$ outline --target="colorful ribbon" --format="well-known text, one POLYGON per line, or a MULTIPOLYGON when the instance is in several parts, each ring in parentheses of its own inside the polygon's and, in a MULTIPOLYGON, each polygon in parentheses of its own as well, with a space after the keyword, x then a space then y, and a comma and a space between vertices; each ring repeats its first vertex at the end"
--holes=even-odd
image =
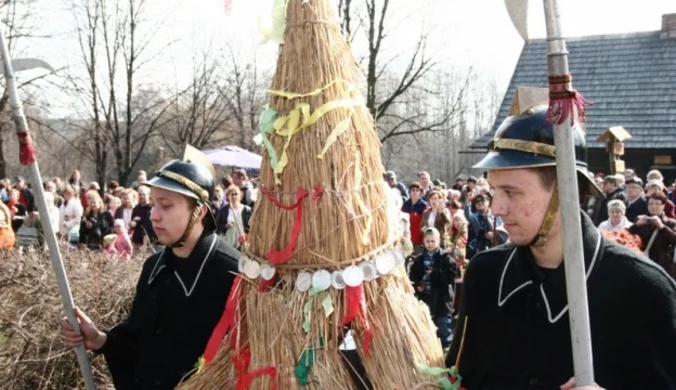
POLYGON ((304 199, 309 195, 308 191, 301 187, 298 187, 296 194, 296 202, 291 205, 285 205, 278 201, 274 195, 263 186, 259 187, 263 194, 278 207, 288 211, 296 209, 296 216, 292 228, 290 240, 287 246, 283 250, 270 249, 268 253, 267 258, 270 262, 276 265, 283 264, 290 260, 297 243, 302 224, 303 204, 304 199))
POLYGON ((301 386, 305 386, 309 384, 309 374, 311 370, 313 364, 315 360, 315 350, 324 348, 324 341, 322 337, 319 344, 321 345, 318 348, 314 347, 309 347, 304 350, 299 359, 298 362, 294 368, 294 373, 298 381, 301 386))
POLYGON ((359 315, 364 328, 364 338, 362 342, 362 345, 365 355, 368 355, 372 338, 372 331, 369 324, 366 302, 363 288, 363 284, 355 287, 347 286, 345 287, 346 297, 346 313, 341 323, 343 327, 349 324, 359 315))
POLYGON ((263 144, 267 151, 270 159, 271 167, 275 167, 278 162, 278 157, 276 151, 273 146, 268 137, 273 131, 273 126, 278 117, 278 114, 276 110, 267 106, 261 114, 259 119, 260 141, 263 144))
POLYGON ((36 152, 30 132, 28 131, 22 132, 17 134, 19 142, 20 148, 20 152, 19 157, 21 165, 29 165, 35 162, 36 158, 36 152))
POLYGON ((279 44, 283 43, 284 35, 286 28, 286 18, 287 0, 274 0, 269 15, 264 15, 266 16, 259 15, 257 19, 258 28, 263 42, 271 41, 279 44))
POLYGON ((371 210, 366 205, 361 195, 361 191, 363 175, 361 168, 361 154, 358 152, 356 153, 354 184, 355 196, 359 210, 366 218, 366 224, 365 228, 362 232, 360 237, 363 245, 368 245, 370 232, 373 224, 373 218, 371 210))
POLYGON ((236 311, 240 300, 242 288, 241 287, 242 279, 241 275, 237 275, 232 286, 222 316, 211 334, 202 358, 203 363, 198 362, 198 366, 202 366, 210 363, 216 357, 221 342, 229 330, 231 333, 230 343, 233 350, 236 346, 236 311))
POLYGON ((248 388, 256 377, 267 375, 271 377, 272 381, 270 389, 272 390, 276 390, 277 388, 276 380, 277 372, 275 368, 271 366, 266 367, 249 372, 247 372, 250 362, 251 355, 248 348, 242 348, 239 352, 232 360, 233 364, 237 370, 238 376, 235 386, 235 390, 244 390, 248 388))
POLYGON ((265 279, 261 277, 260 279, 258 291, 261 292, 266 292, 270 291, 275 284, 277 275, 276 274, 269 280, 265 280, 265 279))
POLYGON ((462 377, 459 374, 455 366, 450 368, 434 367, 430 367, 426 365, 418 365, 418 371, 424 375, 436 377, 443 376, 437 380, 436 384, 445 390, 468 390, 461 386, 462 377))
POLYGON ((322 185, 318 184, 316 184, 313 189, 312 200, 314 200, 316 205, 319 205, 321 198, 324 193, 324 189, 322 185))

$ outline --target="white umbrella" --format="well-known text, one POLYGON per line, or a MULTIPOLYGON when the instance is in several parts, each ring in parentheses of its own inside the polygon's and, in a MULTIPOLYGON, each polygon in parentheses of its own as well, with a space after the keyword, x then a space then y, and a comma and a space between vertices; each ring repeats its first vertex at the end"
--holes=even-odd
POLYGON ((259 155, 237 146, 230 145, 215 149, 205 150, 203 152, 214 165, 227 166, 234 166, 246 169, 254 169, 259 170, 262 162, 262 157, 259 155))

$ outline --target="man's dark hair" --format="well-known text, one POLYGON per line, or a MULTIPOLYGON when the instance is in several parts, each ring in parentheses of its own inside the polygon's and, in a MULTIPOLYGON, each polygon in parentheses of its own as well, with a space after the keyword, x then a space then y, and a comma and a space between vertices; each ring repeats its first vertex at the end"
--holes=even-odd
POLYGON ((616 186, 617 184, 617 180, 615 176, 613 175, 607 175, 606 177, 605 175, 603 182, 612 184, 616 186))

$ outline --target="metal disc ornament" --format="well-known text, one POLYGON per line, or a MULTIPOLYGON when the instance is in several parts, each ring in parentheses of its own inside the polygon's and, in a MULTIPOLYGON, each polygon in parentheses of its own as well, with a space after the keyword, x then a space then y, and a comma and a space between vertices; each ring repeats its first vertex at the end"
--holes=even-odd
POLYGON ((312 274, 310 274, 310 273, 305 271, 298 274, 295 285, 296 289, 301 292, 305 292, 309 290, 312 285, 312 274))
POLYGON ((369 281, 374 280, 378 275, 378 271, 377 271, 375 263, 372 261, 367 261, 360 264, 359 267, 363 270, 364 280, 369 281))
POLYGON ((245 269, 245 265, 248 263, 249 259, 247 256, 243 255, 238 259, 238 269, 239 273, 243 274, 245 269))
POLYGON ((332 277, 331 273, 325 270, 321 270, 314 273, 312 277, 312 289, 318 292, 327 290, 331 286, 332 282, 332 277))
POLYGON ((346 268, 343 272, 343 278, 344 282, 347 286, 354 287, 360 286, 364 280, 364 274, 363 270, 359 267, 355 266, 351 266, 346 268))
POLYGON ((343 276, 343 271, 339 270, 337 270, 332 273, 331 278, 331 284, 334 288, 339 290, 345 288, 345 284, 343 276))
POLYGON ((260 264, 256 261, 249 260, 244 266, 244 273, 247 277, 251 279, 255 279, 259 277, 261 269, 260 264))
POLYGON ((389 251, 376 257, 375 262, 376 267, 379 273, 384 275, 389 273, 395 268, 397 264, 395 255, 393 251, 389 251))
POLYGON ((261 267, 260 273, 261 277, 262 278, 267 281, 271 280, 274 278, 276 271, 275 267, 272 266, 268 264, 263 264, 261 267))

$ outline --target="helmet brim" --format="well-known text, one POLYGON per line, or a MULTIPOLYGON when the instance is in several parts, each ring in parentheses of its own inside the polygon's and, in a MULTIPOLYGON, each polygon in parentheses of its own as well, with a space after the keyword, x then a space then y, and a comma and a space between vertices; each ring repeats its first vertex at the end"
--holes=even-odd
MULTIPOLYGON (((476 169, 495 170, 518 169, 527 169, 554 166, 556 166, 556 160, 550 157, 540 155, 533 153, 526 153, 518 151, 504 150, 498 151, 490 151, 483 159, 472 167, 476 169)), ((576 170, 578 173, 578 183, 580 179, 588 184, 589 193, 598 197, 603 197, 604 193, 589 176, 589 172, 586 165, 578 161, 576 164, 576 170)))

